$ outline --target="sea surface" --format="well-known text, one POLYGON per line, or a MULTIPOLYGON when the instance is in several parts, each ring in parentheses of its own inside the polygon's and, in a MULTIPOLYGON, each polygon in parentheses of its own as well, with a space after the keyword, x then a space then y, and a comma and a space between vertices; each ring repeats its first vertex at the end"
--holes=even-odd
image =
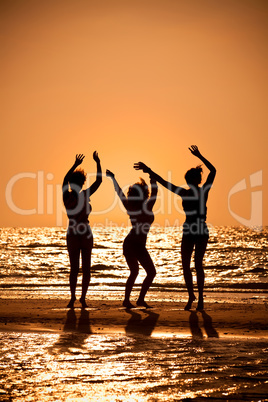
MULTIPOLYGON (((91 333, 87 310, 66 310, 65 314, 78 315, 70 320, 71 324, 77 321, 76 331, 66 324, 64 330, 59 333, 51 332, 0 332, 0 401, 48 401, 110 402, 203 401, 266 401, 268 393, 268 347, 267 338, 219 337, 216 331, 205 336, 197 332, 190 335, 135 332, 135 326, 125 333, 91 333)), ((69 299, 69 262, 66 247, 65 230, 61 228, 6 228, 0 230, 1 264, 0 299, 39 298, 69 299)), ((211 300, 220 293, 225 303, 232 302, 237 297, 241 303, 267 303, 267 266, 268 232, 267 227, 261 232, 242 227, 217 227, 210 231, 210 239, 204 261, 206 278, 206 296, 211 300)), ((93 227, 94 245, 92 260, 92 279, 87 300, 102 298, 122 301, 128 271, 122 252, 122 242, 129 229, 93 227)), ((148 296, 148 300, 177 301, 182 297, 187 298, 182 273, 180 253, 181 229, 153 227, 148 238, 148 248, 156 267, 157 275, 148 296)), ((134 297, 144 276, 141 268, 137 289, 133 291, 134 297)), ((192 313, 195 320, 197 313, 192 313)))
MULTIPOLYGON (((0 287, 1 297, 15 298, 22 297, 30 297, 39 298, 48 297, 69 298, 68 278, 69 274, 69 260, 66 245, 66 228, 54 228, 6 228, 0 229, 0 287)), ((215 291, 253 292, 263 299, 263 291, 267 290, 268 240, 268 226, 260 232, 242 227, 215 227, 210 230, 210 238, 204 260, 206 290, 208 294, 215 291)), ((130 228, 114 227, 97 227, 92 227, 94 238, 94 246, 92 256, 92 277, 88 297, 95 298, 105 294, 111 299, 119 299, 123 297, 124 286, 129 273, 128 268, 122 253, 122 243, 130 228)), ((157 274, 150 291, 151 298, 159 300, 167 300, 180 290, 185 290, 181 261, 180 248, 182 234, 181 227, 169 227, 165 228, 153 226, 148 236, 147 247, 156 267, 157 274)), ((141 267, 137 283, 137 287, 141 283, 146 274, 141 267)), ((81 275, 78 282, 78 288, 81 284, 81 275)))

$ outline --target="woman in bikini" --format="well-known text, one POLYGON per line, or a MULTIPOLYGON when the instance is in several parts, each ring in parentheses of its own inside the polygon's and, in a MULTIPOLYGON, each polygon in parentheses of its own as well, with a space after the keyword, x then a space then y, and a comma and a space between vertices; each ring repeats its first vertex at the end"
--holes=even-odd
POLYGON ((154 215, 152 210, 156 200, 157 194, 157 185, 155 180, 150 177, 151 187, 151 194, 149 197, 149 190, 147 185, 142 178, 139 182, 129 187, 126 197, 116 180, 114 175, 111 171, 107 170, 105 174, 113 180, 114 188, 126 210, 130 218, 132 228, 123 243, 123 253, 130 270, 130 274, 126 282, 125 295, 123 306, 129 309, 135 307, 130 301, 130 295, 139 271, 139 262, 145 270, 147 275, 143 282, 139 297, 136 303, 139 306, 147 308, 151 307, 145 302, 145 296, 154 279, 156 272, 153 262, 146 248, 147 235, 154 220, 154 215))
POLYGON ((67 247, 69 255, 71 269, 69 279, 71 295, 71 299, 67 307, 73 309, 76 298, 76 289, 79 267, 80 253, 82 257, 82 292, 80 302, 83 308, 88 307, 85 300, 90 280, 91 256, 93 245, 93 237, 88 218, 91 211, 90 196, 95 193, 102 181, 102 174, 100 160, 95 150, 93 157, 97 165, 97 169, 96 180, 88 189, 82 190, 83 185, 86 179, 86 175, 83 169, 76 169, 83 161, 84 155, 80 154, 76 156, 75 162, 64 178, 62 189, 63 193, 63 200, 69 220, 67 235, 67 247))
POLYGON ((182 197, 182 203, 184 211, 186 215, 186 219, 183 225, 183 234, 181 246, 182 262, 184 276, 189 298, 184 310, 190 310, 193 302, 196 298, 194 294, 192 274, 190 268, 191 257, 195 247, 195 266, 197 277, 197 283, 199 295, 197 310, 202 311, 204 307, 203 295, 204 285, 204 280, 203 259, 207 245, 209 236, 209 232, 206 224, 207 204, 208 195, 216 175, 216 169, 199 151, 197 146, 193 145, 189 149, 193 155, 200 159, 209 170, 209 174, 204 184, 200 186, 202 178, 202 167, 198 166, 187 171, 185 175, 185 179, 189 188, 187 189, 177 186, 165 180, 153 171, 142 162, 137 163, 133 166, 137 170, 141 169, 145 172, 149 173, 152 178, 174 193, 182 197))

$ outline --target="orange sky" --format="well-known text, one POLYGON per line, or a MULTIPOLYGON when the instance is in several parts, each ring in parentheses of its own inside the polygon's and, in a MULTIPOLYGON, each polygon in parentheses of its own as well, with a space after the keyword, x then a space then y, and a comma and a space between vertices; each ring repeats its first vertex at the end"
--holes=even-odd
MULTIPOLYGON (((83 166, 90 173, 96 172, 92 154, 95 149, 99 152, 103 169, 113 170, 121 186, 127 186, 143 175, 132 168, 134 162, 142 160, 164 177, 171 177, 175 185, 183 185, 185 170, 198 164, 198 160, 188 151, 188 145, 197 144, 201 152, 217 167, 217 176, 208 201, 208 222, 213 225, 238 225, 261 213, 261 199, 263 204, 263 224, 268 224, 268 216, 264 208, 268 203, 268 197, 265 185, 268 171, 267 162, 267 61, 268 1, 262 0, 79 0, 0 0, 0 35, 2 57, 1 90, 1 136, 2 140, 1 171, 1 201, 0 226, 45 226, 66 225, 66 219, 61 209, 60 185, 66 172, 73 163, 76 153, 84 153, 86 157, 83 166), (262 170, 262 180, 253 181, 254 189, 250 190, 250 175, 262 170), (253 190, 259 192, 255 204, 250 196, 253 190), (243 189, 243 183, 234 190, 234 186, 245 179, 247 189, 243 189), (18 212, 17 207, 22 211, 31 210, 28 215, 18 212), (232 196, 228 208, 228 198, 233 190, 232 196)), ((90 223, 128 223, 126 215, 116 203, 112 183, 104 176, 103 183, 91 200, 93 211, 90 223)), ((158 202, 155 224, 183 222, 184 216, 180 211, 180 200, 166 190, 161 190, 158 202)))

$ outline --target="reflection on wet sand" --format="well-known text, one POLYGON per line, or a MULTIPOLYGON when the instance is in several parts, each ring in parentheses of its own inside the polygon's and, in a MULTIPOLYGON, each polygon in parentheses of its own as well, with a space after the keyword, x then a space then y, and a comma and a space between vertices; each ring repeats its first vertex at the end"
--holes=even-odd
MULTIPOLYGON (((193 311, 190 312, 189 320, 190 328, 193 340, 194 339, 203 339, 204 336, 202 330, 199 325, 199 318, 197 312, 193 311)), ((203 320, 203 325, 208 338, 219 338, 219 334, 213 326, 212 321, 211 315, 210 317, 204 310, 201 312, 203 320)))
POLYGON ((204 327, 208 337, 219 338, 219 335, 215 328, 214 328, 212 323, 212 319, 203 309, 202 314, 204 327))
POLYGON ((77 323, 77 317, 74 309, 68 310, 66 320, 64 325, 63 330, 56 343, 49 349, 52 354, 61 353, 72 353, 73 348, 80 349, 86 348, 85 342, 88 337, 92 332, 90 325, 89 311, 85 309, 81 309, 81 312, 77 323))
POLYGON ((81 309, 80 318, 79 316, 78 325, 77 323, 77 319, 76 314, 74 309, 70 309, 68 312, 63 330, 66 332, 71 331, 76 331, 82 333, 91 334, 92 332, 90 326, 89 311, 85 309, 81 309))
MULTIPOLYGON (((78 316, 74 309, 70 309, 67 313, 63 331, 55 343, 50 349, 51 354, 65 353, 72 354, 74 349, 86 350, 89 344, 87 343, 89 335, 99 335, 91 330, 89 311, 86 309, 81 309, 80 315, 78 316)), ((149 337, 153 334, 159 320, 160 314, 148 309, 136 310, 126 310, 126 321, 124 320, 123 324, 125 328, 125 334, 134 340, 142 336, 149 337)), ((194 311, 191 311, 189 317, 189 325, 192 339, 204 339, 205 335, 203 334, 204 330, 208 338, 219 338, 219 335, 217 331, 213 326, 212 319, 205 311, 198 313, 194 311), (202 317, 202 321, 200 322, 201 317, 202 317)))
POLYGON ((192 336, 193 339, 197 339, 197 338, 201 339, 203 338, 203 334, 201 329, 199 326, 199 321, 197 313, 195 311, 191 311, 190 313, 189 320, 190 328, 192 336))
POLYGON ((161 314, 160 310, 150 310, 136 309, 127 311, 120 309, 112 309, 112 314, 107 316, 107 310, 71 310, 64 312, 65 320, 62 333, 29 333, 25 334, 5 333, 0 334, 1 358, 1 368, 8 372, 8 383, 2 378, 2 388, 7 400, 73 400, 102 401, 107 402, 119 400, 136 400, 147 402, 154 400, 166 400, 173 401, 203 398, 214 400, 255 400, 256 394, 261 401, 267 393, 264 388, 267 375, 267 363, 264 352, 268 346, 264 340, 244 339, 220 339, 217 330, 213 327, 212 318, 205 312, 186 312, 176 309, 174 315, 179 326, 181 320, 186 320, 188 327, 187 334, 173 333, 174 326, 169 326, 170 332, 167 337, 157 331, 163 328, 165 313, 161 314), (106 331, 98 332, 103 325, 106 331), (119 319, 114 318, 116 314, 120 315, 119 319), (116 324, 118 331, 114 332, 116 324))
POLYGON ((125 331, 127 335, 140 335, 151 336, 152 333, 156 326, 159 316, 160 315, 156 313, 149 310, 142 310, 146 315, 145 317, 139 312, 132 310, 126 310, 130 315, 130 319, 129 319, 125 328, 125 331))
MULTIPOLYGON (((148 309, 137 310, 131 309, 125 309, 126 315, 119 326, 124 325, 126 335, 130 336, 141 335, 149 337, 152 335, 157 326, 160 314, 148 309)), ((80 343, 88 337, 88 335, 95 333, 91 328, 90 322, 89 311, 86 309, 82 309, 78 318, 74 309, 70 309, 67 313, 65 323, 63 328, 63 332, 60 336, 57 344, 60 344, 63 337, 66 341, 66 335, 70 332, 72 340, 76 334, 79 334, 80 343)), ((192 338, 199 339, 204 339, 204 330, 207 338, 219 338, 219 335, 217 331, 213 326, 212 317, 203 310, 201 313, 194 311, 190 311, 189 320, 189 325, 192 338)), ((93 325, 94 323, 94 316, 93 318, 93 325)), ((109 330, 109 324, 107 328, 109 330)))

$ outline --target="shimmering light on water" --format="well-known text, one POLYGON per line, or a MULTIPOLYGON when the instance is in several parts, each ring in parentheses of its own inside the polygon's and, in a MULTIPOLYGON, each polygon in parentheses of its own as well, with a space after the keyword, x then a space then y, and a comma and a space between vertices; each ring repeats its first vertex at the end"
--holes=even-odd
MULTIPOLYGON (((5 297, 12 297, 12 290, 25 295, 27 291, 29 297, 33 291, 37 297, 37 291, 42 298, 43 291, 56 294, 60 297, 67 297, 68 293, 69 260, 66 248, 66 234, 64 228, 34 228, 30 229, 20 228, 0 229, 0 238, 1 256, 0 267, 1 287, 5 297)), ((204 260, 207 290, 223 289, 258 290, 267 289, 267 267, 268 231, 267 227, 261 233, 242 227, 218 227, 211 230, 208 247, 204 260)), ((113 291, 122 292, 128 275, 128 268, 122 253, 122 243, 128 228, 107 228, 93 227, 94 241, 94 246, 92 258, 92 285, 93 293, 103 291, 110 293, 107 297, 113 297, 113 291)), ((177 289, 185 288, 181 264, 180 247, 181 227, 169 228, 153 227, 148 237, 148 248, 156 267, 157 274, 151 290, 157 293, 160 300, 163 292, 173 292, 177 289)), ((141 268, 137 283, 141 283, 145 275, 141 268)))
POLYGON ((175 401, 180 399, 201 397, 220 398, 225 394, 229 399, 252 400, 264 398, 266 394, 265 381, 268 367, 266 355, 267 343, 261 340, 221 339, 195 339, 174 336, 161 338, 161 336, 148 337, 139 335, 128 336, 122 335, 107 335, 65 332, 61 334, 35 333, 22 334, 23 333, 0 333, 1 356, 0 365, 0 397, 10 398, 14 401, 35 401, 70 400, 103 401, 149 401, 164 400, 175 401))
MULTIPOLYGON (((129 324, 118 334, 92 334, 90 328, 80 328, 80 332, 74 332, 66 327, 64 333, 0 333, 0 400, 25 401, 151 401, 173 401, 206 397, 215 400, 264 400, 267 394, 267 344, 264 340, 231 338, 205 338, 197 331, 190 336, 167 334, 148 336, 136 332, 129 324)), ((1 298, 69 298, 68 278, 69 274, 69 263, 65 239, 65 230, 61 228, 38 228, 28 229, 0 229, 1 266, 1 298)), ((218 303, 228 302, 230 291, 240 292, 240 301, 248 304, 254 297, 254 303, 264 303, 267 277, 268 229, 260 233, 246 228, 219 227, 212 230, 205 259, 206 297, 212 297, 216 288, 222 292, 218 303)), ((92 283, 89 290, 89 298, 101 298, 122 300, 128 270, 122 252, 122 243, 128 229, 112 228, 93 228, 94 244, 92 263, 92 283)), ((178 289, 184 289, 180 252, 181 228, 165 228, 154 227, 148 236, 148 249, 156 265, 157 275, 149 294, 150 301, 169 301, 178 300, 178 289)), ((137 284, 145 277, 142 269, 137 284)), ((135 288, 132 297, 137 297, 135 288)), ((233 292, 231 301, 235 301, 233 292)))

